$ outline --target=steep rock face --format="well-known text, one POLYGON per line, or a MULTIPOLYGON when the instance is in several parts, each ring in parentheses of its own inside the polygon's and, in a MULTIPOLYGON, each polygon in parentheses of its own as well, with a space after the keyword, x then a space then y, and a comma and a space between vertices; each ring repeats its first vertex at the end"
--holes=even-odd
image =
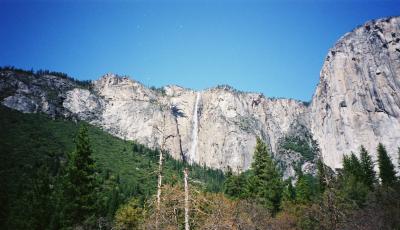
POLYGON ((137 82, 125 77, 121 77, 111 74, 107 74, 98 80, 93 82, 91 91, 84 89, 74 89, 67 92, 67 96, 63 103, 63 106, 81 119, 88 121, 121 138, 138 141, 151 147, 160 147, 162 143, 163 135, 171 137, 166 138, 166 149, 174 154, 179 152, 176 148, 177 135, 175 122, 171 113, 167 110, 163 101, 163 96, 137 82))
POLYGON ((294 176, 294 167, 309 163, 313 164, 314 158, 306 158, 295 148, 288 149, 280 147, 283 139, 287 141, 294 133, 298 136, 305 136, 309 131, 308 108, 302 102, 290 99, 269 99, 258 93, 246 93, 238 91, 228 86, 221 86, 198 92, 177 86, 167 86, 161 89, 147 88, 140 83, 125 77, 108 74, 95 81, 88 87, 83 87, 70 81, 52 76, 38 76, 26 74, 22 75, 11 71, 3 71, 0 86, 3 105, 25 112, 43 112, 53 116, 59 115, 84 120, 101 127, 112 134, 125 139, 134 140, 153 148, 165 148, 175 159, 182 159, 215 168, 225 169, 229 167, 235 171, 244 171, 250 167, 257 136, 262 138, 269 145, 271 150, 284 172, 285 177, 294 176), (299 128, 301 122, 302 132, 295 132, 299 128))
POLYGON ((343 36, 330 51, 321 71, 320 82, 313 97, 311 109, 312 131, 321 148, 324 160, 331 167, 340 167, 342 156, 352 151, 357 151, 360 145, 364 145, 371 153, 375 153, 378 142, 382 142, 387 148, 393 159, 397 159, 397 148, 400 144, 400 18, 396 17, 367 22, 366 24, 343 36))
POLYGON ((196 162, 203 163, 212 167, 221 168, 231 167, 234 171, 241 171, 250 168, 257 135, 270 145, 272 151, 276 150, 276 141, 287 133, 292 122, 305 113, 306 108, 301 102, 288 99, 271 100, 263 97, 262 95, 254 93, 245 93, 237 92, 229 88, 214 88, 201 93, 201 98, 198 143, 198 152, 196 162))
POLYGON ((0 71, 0 100, 3 105, 25 112, 43 112, 53 116, 61 116, 81 119, 101 127, 112 134, 125 139, 134 140, 155 148, 161 147, 169 151, 174 158, 222 169, 229 167, 235 171, 243 171, 250 167, 257 136, 261 137, 269 146, 285 177, 294 176, 294 168, 301 167, 305 172, 315 173, 315 164, 321 153, 325 163, 333 168, 340 167, 342 155, 357 150, 362 143, 373 155, 378 142, 385 144, 392 155, 392 159, 396 159, 397 148, 400 144, 400 18, 391 18, 369 22, 342 37, 330 51, 321 71, 320 82, 313 97, 311 105, 307 106, 302 102, 290 99, 271 99, 257 93, 246 93, 235 90, 228 86, 220 86, 197 92, 177 86, 167 86, 161 89, 147 88, 140 83, 125 77, 108 74, 84 87, 71 80, 49 75, 40 76, 12 71, 0 71))
POLYGON ((83 89, 74 89, 67 92, 64 107, 80 118, 102 127, 109 132, 122 138, 132 139, 152 147, 163 147, 170 152, 173 157, 212 167, 225 169, 229 167, 236 171, 241 171, 249 168, 252 160, 252 156, 257 136, 261 137, 271 146, 271 150, 275 152, 277 140, 289 131, 291 124, 306 113, 307 109, 301 102, 289 99, 266 99, 260 94, 239 92, 229 87, 219 87, 197 92, 176 86, 168 86, 161 90, 152 90, 135 81, 109 74, 93 83, 93 92, 83 89))

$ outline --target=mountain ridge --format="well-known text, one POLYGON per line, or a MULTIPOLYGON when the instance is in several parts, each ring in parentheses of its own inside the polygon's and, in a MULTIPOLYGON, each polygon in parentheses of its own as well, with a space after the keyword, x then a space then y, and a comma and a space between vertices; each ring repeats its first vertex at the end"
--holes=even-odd
POLYGON ((59 82, 50 76, 43 76, 42 80, 30 78, 32 82, 22 82, 16 72, 0 72, 0 90, 8 94, 0 98, 3 105, 25 112, 43 112, 54 116, 59 115, 87 121, 102 128, 112 134, 122 138, 133 139, 152 148, 160 147, 165 136, 171 136, 165 142, 165 147, 175 159, 189 158, 202 165, 220 169, 230 168, 240 172, 248 169, 251 163, 253 150, 257 136, 267 143, 276 160, 284 172, 285 177, 294 176, 295 168, 300 165, 306 172, 315 173, 315 162, 321 157, 328 166, 334 168, 341 167, 342 156, 358 149, 363 144, 373 154, 378 142, 384 143, 394 159, 400 140, 400 91, 400 17, 392 17, 370 21, 341 37, 335 45, 329 50, 320 73, 320 79, 310 103, 288 98, 280 99, 269 98, 260 93, 238 91, 232 87, 224 85, 197 91, 179 86, 168 85, 161 88, 149 87, 129 77, 107 74, 94 81, 86 88, 61 79, 59 82), (196 142, 195 154, 190 150, 196 142), (163 135, 157 132, 156 128, 163 131, 163 135), (192 133, 197 130, 196 136, 192 133))

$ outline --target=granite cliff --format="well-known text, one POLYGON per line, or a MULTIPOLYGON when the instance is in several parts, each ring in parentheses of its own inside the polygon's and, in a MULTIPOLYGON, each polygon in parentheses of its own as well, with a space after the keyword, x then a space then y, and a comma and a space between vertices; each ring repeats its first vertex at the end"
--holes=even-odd
POLYGON ((294 175, 294 168, 300 165, 304 171, 314 173, 316 160, 321 157, 325 163, 333 168, 340 167, 342 156, 358 149, 362 143, 373 155, 378 142, 385 144, 393 159, 397 159, 397 148, 400 144, 400 17, 394 17, 370 21, 343 36, 328 53, 320 75, 320 81, 310 104, 291 99, 272 99, 258 93, 247 93, 238 91, 228 86, 220 86, 197 92, 192 90, 172 85, 158 89, 146 87, 141 83, 129 78, 108 74, 95 81, 85 85, 72 80, 47 74, 39 76, 12 70, 1 70, 0 75, 0 100, 3 105, 27 113, 43 112, 53 116, 61 116, 71 119, 81 119, 101 127, 110 133, 122 138, 134 140, 154 148, 163 146, 174 158, 222 169, 231 168, 235 171, 243 171, 250 167, 257 136, 261 137, 269 146, 286 177, 294 175))
POLYGON ((400 144, 400 17, 394 17, 370 21, 363 25, 344 35, 329 52, 323 65, 320 76, 320 81, 312 100, 311 111, 311 130, 321 149, 324 160, 330 167, 340 167, 342 154, 352 151, 357 151, 360 145, 364 145, 371 153, 376 153, 376 147, 380 141, 386 146, 393 160, 397 160, 397 148, 400 144))

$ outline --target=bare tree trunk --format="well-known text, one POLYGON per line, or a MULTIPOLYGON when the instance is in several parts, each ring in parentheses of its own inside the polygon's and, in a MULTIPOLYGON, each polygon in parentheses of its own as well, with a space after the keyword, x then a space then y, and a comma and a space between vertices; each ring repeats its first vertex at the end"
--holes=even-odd
POLYGON ((184 179, 185 197, 185 230, 189 230, 190 229, 189 220, 189 194, 188 177, 189 172, 188 168, 185 168, 184 173, 184 179))
POLYGON ((160 212, 160 201, 161 195, 162 177, 162 173, 163 155, 163 151, 162 149, 160 150, 159 161, 158 176, 157 193, 157 207, 156 224, 156 229, 158 229, 160 212))
MULTIPOLYGON (((153 126, 153 128, 157 130, 161 135, 161 142, 159 160, 158 176, 157 191, 157 203, 156 212, 157 210, 156 219, 156 229, 158 230, 159 228, 159 224, 161 213, 160 205, 161 201, 162 179, 163 159, 163 155, 166 143, 169 138, 173 137, 173 135, 170 135, 166 136, 166 132, 165 128, 166 122, 166 116, 164 113, 163 118, 163 122, 161 130, 159 126, 153 126)), ((160 107, 161 111, 165 110, 165 107, 162 106, 160 107)))

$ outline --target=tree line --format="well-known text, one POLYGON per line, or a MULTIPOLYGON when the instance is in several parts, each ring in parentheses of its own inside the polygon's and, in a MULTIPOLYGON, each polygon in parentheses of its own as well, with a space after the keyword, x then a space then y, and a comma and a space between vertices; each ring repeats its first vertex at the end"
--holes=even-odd
MULTIPOLYGON (((375 172, 375 164, 371 156, 363 146, 360 147, 359 157, 354 153, 344 156, 342 161, 343 167, 335 173, 320 160, 317 164, 317 175, 303 174, 299 168, 296 174, 297 179, 295 183, 289 179, 284 181, 268 151, 267 146, 258 138, 254 154, 254 161, 249 171, 238 175, 228 172, 224 192, 229 198, 243 200, 254 200, 261 204, 282 227, 284 219, 288 223, 292 223, 290 228, 313 229, 344 229, 353 227, 359 229, 393 229, 400 226, 400 203, 399 199, 400 185, 400 180, 396 175, 395 166, 392 162, 384 145, 380 143, 377 147, 377 165, 380 173, 375 172), (379 207, 373 211, 372 207, 379 207)), ((400 147, 398 155, 400 160, 400 147)), ((400 171, 400 163, 398 166, 400 171)))
MULTIPOLYGON (((9 116, 2 112, 0 122, 7 132, 0 133, 1 163, 0 199, 2 204, 0 215, 0 225, 6 229, 183 229, 185 225, 185 197, 182 170, 189 166, 179 161, 171 160, 169 154, 165 154, 162 191, 158 209, 155 194, 157 186, 156 173, 148 174, 142 171, 154 169, 160 152, 135 143, 121 146, 122 151, 110 158, 105 155, 95 156, 100 147, 114 145, 109 139, 104 138, 97 140, 94 134, 89 141, 88 126, 82 126, 75 139, 74 148, 66 158, 59 156, 48 157, 33 165, 20 162, 23 158, 11 159, 13 149, 17 149, 16 155, 21 155, 27 149, 17 150, 26 143, 10 143, 13 139, 28 132, 32 142, 32 147, 53 151, 49 140, 28 129, 32 124, 41 120, 40 115, 20 115, 16 113, 9 116), (120 174, 108 169, 122 167, 127 174, 120 174), (23 172, 19 174, 8 172, 12 166, 23 172), (120 161, 126 161, 134 156, 133 160, 124 165, 120 161), (15 189, 3 190, 11 183, 15 189), (20 116, 33 118, 26 122, 20 116), (20 183, 12 182, 21 178, 26 178, 20 183), (23 122, 21 128, 12 124, 23 122), (9 135, 15 133, 15 138, 7 139, 9 135), (130 183, 128 178, 133 178, 136 183, 130 183), (140 163, 133 168, 133 161, 140 163), (10 195, 19 199, 9 200, 10 195), (3 207, 11 207, 10 211, 3 207), (156 217, 159 221, 155 225, 156 217), (107 168, 104 164, 110 164, 107 168)), ((343 157, 343 168, 335 172, 318 160, 316 175, 307 174, 298 169, 295 178, 284 180, 267 146, 261 139, 257 139, 251 169, 240 174, 236 174, 229 170, 224 175, 219 171, 197 166, 190 166, 189 183, 189 225, 191 229, 396 229, 400 224, 400 180, 396 175, 396 168, 383 145, 379 144, 377 148, 377 162, 373 161, 371 156, 362 145, 358 154, 351 153, 343 157)), ((45 136, 50 135, 48 131, 54 124, 39 123, 35 130, 42 126, 46 127, 45 136)), ((60 132, 59 126, 52 127, 60 132)), ((55 149, 64 148, 57 145, 55 149)))
POLYGON ((12 71, 16 73, 23 74, 31 75, 34 76, 39 77, 47 75, 56 76, 65 79, 69 80, 83 87, 87 88, 90 86, 91 82, 90 80, 79 80, 70 76, 67 74, 63 72, 52 71, 44 69, 35 70, 31 69, 32 70, 27 70, 19 68, 12 66, 2 66, 1 68, 0 66, 0 71, 12 71))
MULTIPOLYGON (((320 159, 317 164, 317 175, 305 174, 298 168, 296 175, 296 180, 283 180, 282 175, 269 152, 266 144, 261 139, 257 139, 251 170, 235 175, 230 169, 226 174, 223 193, 210 193, 199 190, 193 185, 191 189, 190 225, 192 229, 396 229, 400 224, 400 180, 396 176, 395 167, 383 145, 379 144, 377 148, 378 161, 374 162, 371 156, 362 145, 358 157, 353 153, 343 157, 343 168, 335 172, 325 165, 320 159), (376 162, 380 173, 374 170, 376 162)), ((184 193, 182 184, 169 185, 165 184, 163 188, 163 198, 159 209, 155 209, 155 199, 149 199, 144 206, 139 206, 134 198, 127 204, 117 211, 114 222, 118 229, 182 229, 184 225, 184 193), (153 221, 157 215, 162 216, 157 224, 153 221)))

